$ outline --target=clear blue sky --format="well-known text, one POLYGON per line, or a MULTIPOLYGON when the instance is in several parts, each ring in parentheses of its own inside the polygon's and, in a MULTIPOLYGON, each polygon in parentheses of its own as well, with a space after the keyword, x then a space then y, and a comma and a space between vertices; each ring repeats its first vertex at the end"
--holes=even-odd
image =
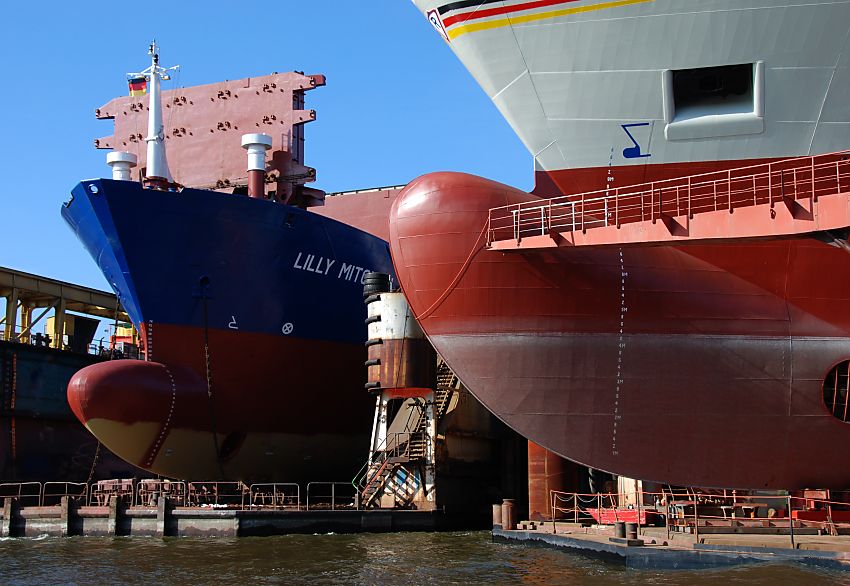
POLYGON ((447 169, 475 173, 525 189, 533 187, 532 159, 498 112, 429 23, 409 0, 380 0, 368 3, 327 0, 260 2, 145 1, 133 3, 82 2, 69 3, 7 2, 3 9, 6 72, 0 97, 3 125, 0 153, 1 265, 107 290, 108 286, 91 259, 60 218, 60 207, 78 180, 109 174, 104 151, 94 150, 93 139, 111 134, 111 122, 95 120, 93 110, 127 91, 125 73, 145 68, 147 44, 156 37, 164 65, 180 64, 179 85, 186 86, 292 70, 326 74, 328 85, 307 94, 307 107, 317 110, 317 120, 306 126, 306 162, 317 169, 317 188, 334 191, 402 184, 423 173, 447 169))

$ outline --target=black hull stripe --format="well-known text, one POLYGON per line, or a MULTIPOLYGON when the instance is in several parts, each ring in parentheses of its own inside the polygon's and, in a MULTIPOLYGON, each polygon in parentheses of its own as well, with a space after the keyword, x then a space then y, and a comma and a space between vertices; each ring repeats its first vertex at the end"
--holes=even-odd
POLYGON ((439 15, 442 15, 448 12, 475 6, 476 7, 483 5, 499 2, 503 2, 505 0, 461 0, 449 3, 438 8, 439 15))

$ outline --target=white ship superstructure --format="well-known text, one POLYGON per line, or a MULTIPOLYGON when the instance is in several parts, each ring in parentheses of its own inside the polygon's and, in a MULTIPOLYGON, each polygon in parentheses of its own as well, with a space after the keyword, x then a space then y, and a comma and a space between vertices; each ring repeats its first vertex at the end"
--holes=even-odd
POLYGON ((472 1, 414 0, 503 114, 533 156, 537 170, 552 178, 562 192, 578 192, 734 166, 753 161, 837 151, 850 146, 850 1, 798 0, 601 0, 472 1))

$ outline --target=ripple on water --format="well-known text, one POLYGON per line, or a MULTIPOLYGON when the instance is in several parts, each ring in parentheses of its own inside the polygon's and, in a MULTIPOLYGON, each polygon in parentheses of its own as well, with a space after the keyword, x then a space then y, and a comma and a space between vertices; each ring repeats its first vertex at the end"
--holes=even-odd
POLYGON ((723 570, 654 572, 630 570, 599 560, 543 548, 492 543, 489 532, 462 532, 454 533, 427 533, 291 536, 232 539, 68 538, 0 539, 0 584, 91 584, 120 582, 127 584, 223 583, 292 584, 417 584, 428 585, 475 584, 640 584, 665 585, 740 584, 773 586, 824 583, 850 585, 850 574, 782 565, 747 566, 723 570))

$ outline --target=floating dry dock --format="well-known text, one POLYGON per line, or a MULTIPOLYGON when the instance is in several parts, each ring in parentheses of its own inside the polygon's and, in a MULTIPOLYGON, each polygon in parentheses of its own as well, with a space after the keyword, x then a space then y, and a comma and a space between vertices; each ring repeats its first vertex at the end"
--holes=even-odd
POLYGON ((513 530, 503 529, 501 525, 493 525, 493 540, 503 542, 545 546, 617 562, 636 569, 697 569, 756 563, 801 563, 829 568, 850 569, 850 536, 810 535, 795 535, 793 549, 788 535, 772 534, 720 534, 696 535, 685 533, 668 533, 664 527, 642 527, 637 541, 614 537, 614 528, 610 526, 584 526, 572 523, 546 523, 522 522, 513 530))
POLYGON ((156 506, 130 506, 114 497, 105 505, 85 506, 68 497, 63 497, 58 505, 21 507, 16 499, 5 499, 0 524, 0 537, 71 536, 145 536, 149 537, 184 536, 229 537, 333 532, 337 533, 421 531, 445 530, 455 528, 458 517, 439 511, 330 509, 326 510, 192 507, 174 506, 170 500, 160 496, 156 506))

